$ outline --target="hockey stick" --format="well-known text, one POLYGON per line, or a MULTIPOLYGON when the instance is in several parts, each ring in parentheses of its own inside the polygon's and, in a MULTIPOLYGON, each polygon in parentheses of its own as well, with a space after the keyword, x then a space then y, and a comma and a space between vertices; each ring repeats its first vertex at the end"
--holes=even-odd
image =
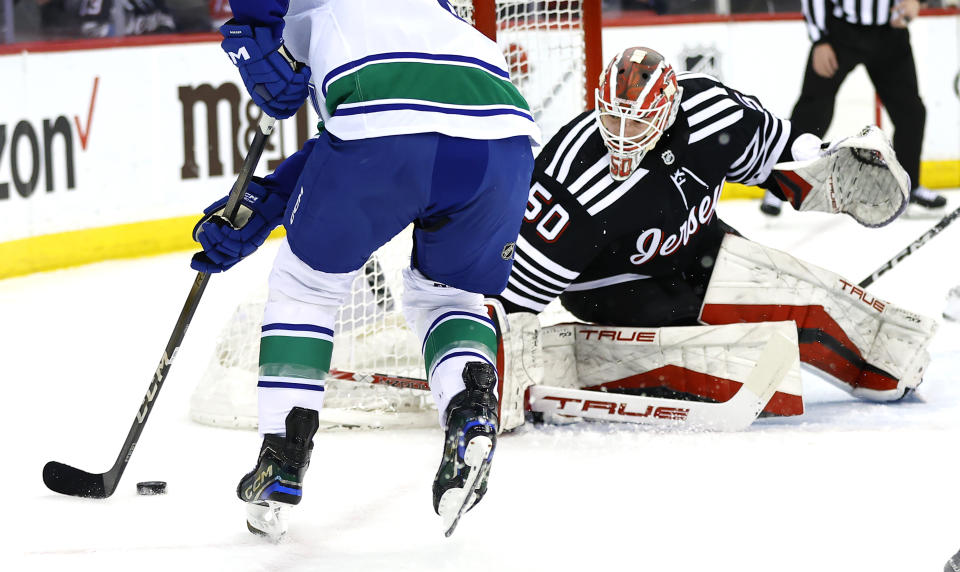
POLYGON ((531 409, 536 412, 554 413, 608 421, 614 421, 728 431, 744 430, 754 421, 769 401, 793 364, 796 354, 796 344, 779 334, 774 334, 767 343, 759 359, 738 392, 727 401, 718 403, 689 401, 536 385, 529 387, 531 409))
POLYGON ((329 370, 329 377, 337 380, 380 385, 385 385, 399 389, 412 389, 424 391, 430 391, 428 380, 376 373, 361 373, 335 369, 329 370))
POLYGON ((871 284, 882 275, 898 264, 905 258, 917 250, 938 234, 952 222, 960 216, 960 207, 959 207, 942 218, 935 226, 931 228, 888 261, 882 265, 870 275, 858 283, 858 287, 865 288, 871 284))
MULTIPOLYGON (((118 456, 110 469, 104 473, 90 473, 56 461, 48 462, 43 469, 43 481, 50 490, 67 495, 91 498, 106 498, 113 494, 132 454, 170 369, 173 360, 196 310, 210 277, 209 273, 199 272, 190 291, 136 416, 118 456)), ((223 216, 232 221, 236 218, 243 194, 247 188, 275 122, 273 118, 262 114, 259 124, 259 128, 242 165, 239 175, 228 197, 223 216)))

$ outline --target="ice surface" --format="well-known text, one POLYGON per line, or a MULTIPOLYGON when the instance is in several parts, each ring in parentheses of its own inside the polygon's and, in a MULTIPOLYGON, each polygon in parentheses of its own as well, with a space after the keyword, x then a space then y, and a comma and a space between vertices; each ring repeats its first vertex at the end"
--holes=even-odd
MULTIPOLYGON (((960 323, 943 323, 932 348, 933 362, 916 398, 890 405, 858 402, 814 376, 804 375, 806 414, 798 419, 761 419, 746 432, 729 434, 659 432, 648 428, 591 423, 562 427, 528 427, 500 439, 488 495, 447 540, 431 507, 431 484, 441 450, 440 430, 320 433, 302 504, 292 512, 289 537, 277 546, 248 534, 233 487, 252 465, 260 442, 255 433, 200 426, 188 421, 188 399, 213 350, 215 335, 238 301, 261 285, 277 245, 271 244, 227 273, 213 278, 115 496, 101 501, 64 497, 48 491, 41 482, 42 464, 53 459, 96 473, 110 468, 135 415, 193 279, 187 252, 152 258, 112 262, 0 281, 0 369, 5 386, 2 421, 9 444, 3 480, 7 495, 1 561, 3 570, 151 570, 314 571, 482 570, 831 571, 936 571, 960 546, 960 465, 960 323), (161 479, 170 483, 165 496, 137 496, 135 482, 161 479)), ((755 201, 721 202, 719 215, 746 235, 859 281, 937 221, 901 219, 881 230, 861 229, 849 218, 787 211, 778 220, 762 217, 755 201)), ((958 222, 876 282, 870 292, 909 309, 939 318, 948 289, 960 282, 960 226, 958 222)), ((960 205, 960 193, 952 191, 949 209, 960 205)))

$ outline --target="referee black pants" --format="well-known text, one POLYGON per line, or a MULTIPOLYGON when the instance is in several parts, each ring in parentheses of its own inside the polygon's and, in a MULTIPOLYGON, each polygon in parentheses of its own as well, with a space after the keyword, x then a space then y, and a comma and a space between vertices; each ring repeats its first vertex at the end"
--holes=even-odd
POLYGON ((791 118, 794 128, 823 137, 833 118, 836 96, 843 80, 859 63, 864 65, 879 97, 886 109, 894 126, 893 147, 900 162, 910 177, 912 188, 918 187, 921 150, 924 131, 926 110, 919 96, 916 67, 907 29, 896 29, 889 26, 862 26, 849 24, 841 20, 830 18, 828 22, 829 42, 837 55, 838 69, 832 78, 824 78, 815 73, 812 66, 812 48, 807 64, 801 92, 791 118))

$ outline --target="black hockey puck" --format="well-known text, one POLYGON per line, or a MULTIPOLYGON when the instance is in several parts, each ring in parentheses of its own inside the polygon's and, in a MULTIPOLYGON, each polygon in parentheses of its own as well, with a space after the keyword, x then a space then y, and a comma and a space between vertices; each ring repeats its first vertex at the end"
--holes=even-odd
POLYGON ((137 483, 137 493, 140 495, 156 495, 165 494, 167 483, 164 481, 146 481, 137 483))

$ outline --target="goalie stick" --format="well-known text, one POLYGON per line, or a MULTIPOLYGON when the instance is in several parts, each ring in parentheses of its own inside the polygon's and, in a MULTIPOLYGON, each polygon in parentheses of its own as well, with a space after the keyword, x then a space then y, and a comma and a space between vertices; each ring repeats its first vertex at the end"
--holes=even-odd
POLYGON ((864 288, 868 286, 885 273, 901 262, 905 258, 920 248, 938 234, 958 217, 960 217, 960 207, 945 216, 933 227, 928 230, 889 260, 882 265, 871 274, 858 283, 859 287, 864 288))
MULTIPOLYGON (((106 498, 113 494, 134 450, 158 395, 165 381, 174 358, 210 278, 210 273, 199 272, 189 293, 139 409, 120 452, 111 468, 104 473, 90 473, 56 461, 50 461, 43 467, 43 481, 50 490, 66 495, 93 498, 106 498)), ((242 197, 249 184, 266 142, 275 124, 275 119, 263 114, 259 122, 259 128, 241 167, 239 175, 228 197, 223 216, 232 222, 235 218, 240 206, 242 197)))

